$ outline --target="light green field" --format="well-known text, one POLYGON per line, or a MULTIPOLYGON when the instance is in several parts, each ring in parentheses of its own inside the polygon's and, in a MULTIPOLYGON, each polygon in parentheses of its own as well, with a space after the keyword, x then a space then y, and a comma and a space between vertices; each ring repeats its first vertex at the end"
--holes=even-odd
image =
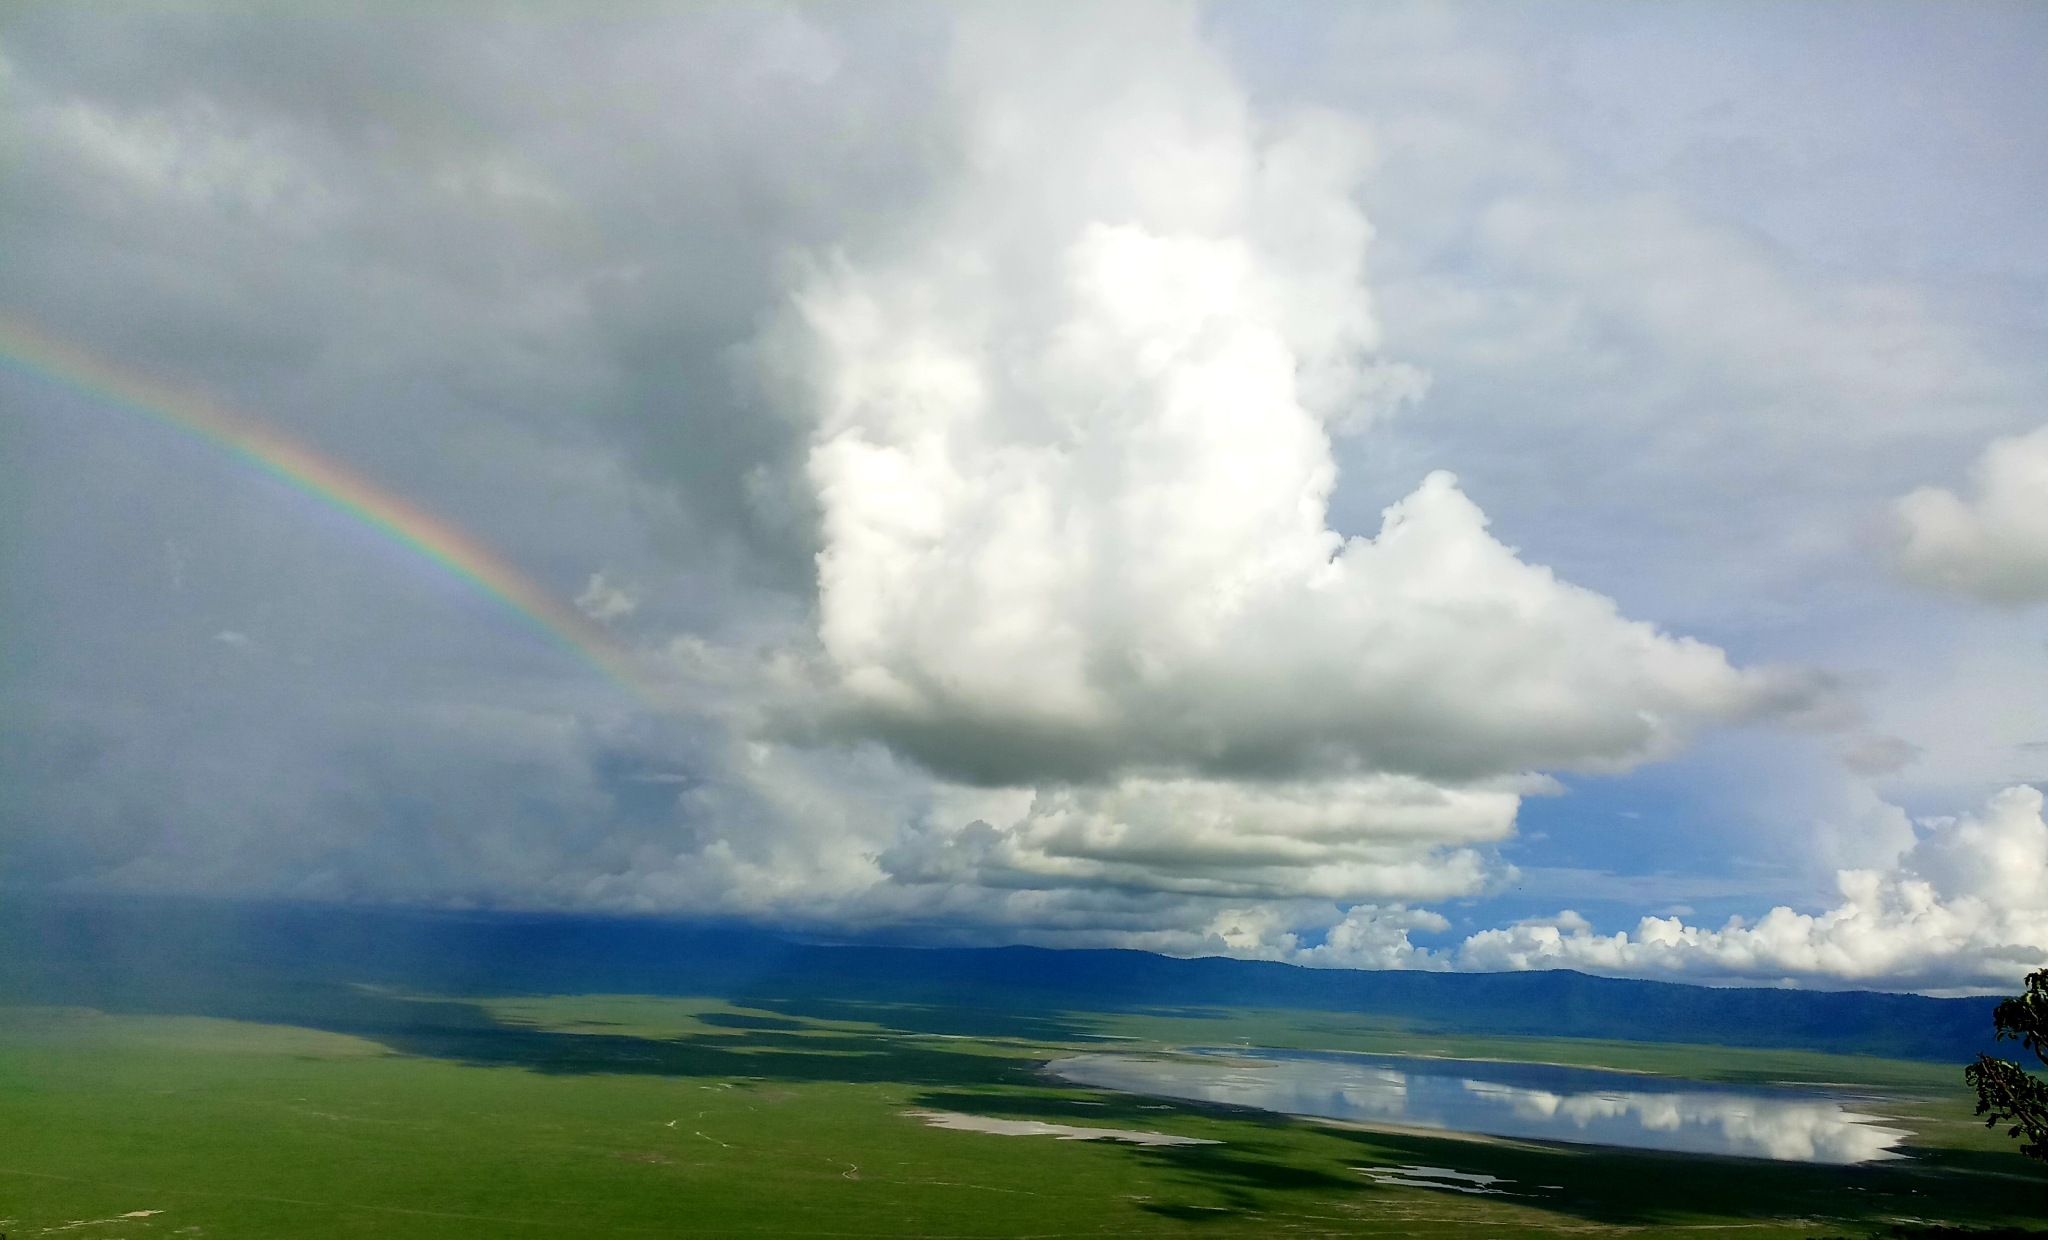
POLYGON ((915 1032, 904 1010, 835 1011, 836 1020, 736 1008, 716 1001, 603 996, 416 1004, 421 1020, 361 1037, 289 1026, 47 1008, 0 1008, 0 1232, 20 1236, 431 1237, 562 1235, 1017 1237, 1086 1236, 1802 1236, 1870 1233, 1900 1221, 2042 1226, 2048 1176, 1973 1124, 1954 1068, 1822 1055, 1604 1043, 1419 1038, 1315 1013, 1076 1017, 1100 1035, 1140 1046, 1254 1044, 1468 1055, 1611 1066, 1731 1080, 1845 1081, 1884 1093, 1918 1136, 1909 1161, 1843 1168, 1374 1132, 1045 1085, 1033 1065, 1074 1047, 992 1027, 980 1037, 915 1032), (1202 1136, 1222 1145, 1154 1148, 940 1130, 902 1113, 915 1107, 1202 1136), (1410 1163, 1502 1176, 1521 1197, 1486 1198, 1375 1184, 1354 1168, 1410 1163))

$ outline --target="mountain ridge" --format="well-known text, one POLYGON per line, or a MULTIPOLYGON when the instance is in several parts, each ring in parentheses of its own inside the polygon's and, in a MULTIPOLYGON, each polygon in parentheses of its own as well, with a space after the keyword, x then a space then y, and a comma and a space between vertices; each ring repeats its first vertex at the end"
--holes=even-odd
POLYGON ((1950 999, 1884 992, 1728 987, 1602 977, 1566 970, 1495 973, 1336 970, 1222 957, 1177 958, 1129 949, 910 946, 881 943, 819 943, 740 924, 630 917, 182 899, 29 896, 0 904, 0 1000, 242 1012, 249 1018, 294 1019, 283 1007, 266 1017, 261 997, 368 986, 453 997, 553 993, 634 993, 703 996, 753 1004, 854 1003, 1021 1012, 1276 1009, 1350 1013, 1385 1018, 1420 1032, 1605 1039, 1801 1049, 1958 1063, 1993 1048, 1990 1015, 1996 997, 1950 999))

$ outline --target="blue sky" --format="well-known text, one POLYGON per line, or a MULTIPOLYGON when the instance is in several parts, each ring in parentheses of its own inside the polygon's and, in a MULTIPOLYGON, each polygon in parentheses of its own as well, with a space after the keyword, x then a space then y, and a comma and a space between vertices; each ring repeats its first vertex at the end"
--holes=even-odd
POLYGON ((102 357, 264 420, 493 547, 636 654, 666 706, 625 696, 459 582, 373 531, 152 422, 11 368, 0 372, 5 472, 0 884, 744 917, 811 933, 1221 952, 1341 967, 1572 968, 1718 982, 1998 989, 2048 955, 2047 694, 2040 602, 2048 596, 2048 246, 2043 14, 2020 5, 1492 5, 648 8, 605 21, 516 6, 318 20, 233 10, 117 16, 29 5, 0 25, 0 311, 102 357))

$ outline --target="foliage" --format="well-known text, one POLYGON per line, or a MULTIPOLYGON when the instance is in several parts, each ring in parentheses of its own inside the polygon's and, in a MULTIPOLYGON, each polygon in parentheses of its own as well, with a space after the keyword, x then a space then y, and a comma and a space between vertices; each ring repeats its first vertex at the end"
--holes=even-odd
MULTIPOLYGON (((1976 1114, 1987 1115, 1986 1126, 2012 1123, 2007 1135, 2026 1137, 2021 1153, 2048 1163, 2048 1085, 2023 1070, 2019 1064, 1983 1055, 1965 1069, 1965 1080, 1977 1093, 1976 1114)), ((1998 1038, 2015 1040, 2048 1064, 2048 968, 2028 975, 2025 993, 2000 1003, 1992 1015, 1998 1038)))

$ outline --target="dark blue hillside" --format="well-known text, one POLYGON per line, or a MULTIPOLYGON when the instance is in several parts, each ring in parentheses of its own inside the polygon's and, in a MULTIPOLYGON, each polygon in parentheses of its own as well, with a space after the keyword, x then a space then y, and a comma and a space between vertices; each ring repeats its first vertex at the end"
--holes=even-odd
POLYGON ((1129 950, 974 949, 799 943, 752 928, 640 919, 146 899, 60 900, 15 897, 0 905, 0 998, 284 1019, 359 982, 437 994, 622 993, 701 995, 786 1007, 850 1002, 922 1005, 962 1019, 969 1010, 1026 1014, 1173 1008, 1289 1008, 1365 1014, 1429 1031, 1785 1047, 1960 1063, 1989 1048, 1991 999, 1939 999, 1882 993, 1713 988, 1593 977, 1573 972, 1446 974, 1325 970, 1222 958, 1176 959, 1129 950))

